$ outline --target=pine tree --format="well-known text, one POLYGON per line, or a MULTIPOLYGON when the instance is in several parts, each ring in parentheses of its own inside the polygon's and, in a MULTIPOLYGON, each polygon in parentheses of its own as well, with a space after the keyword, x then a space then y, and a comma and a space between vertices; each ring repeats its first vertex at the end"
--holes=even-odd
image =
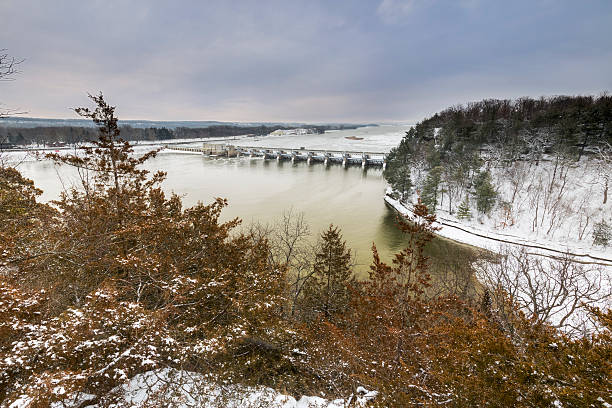
POLYGON ((497 193, 492 183, 490 171, 486 170, 477 174, 474 181, 476 203, 478 211, 484 214, 488 214, 492 209, 496 199, 497 193))
MULTIPOLYGON (((56 211, 50 206, 37 202, 37 197, 43 192, 34 186, 33 182, 23 177, 16 168, 4 167, 0 162, 0 226, 0 270, 7 265, 11 264, 23 267, 31 260, 37 258, 39 254, 48 252, 48 248, 44 248, 41 242, 49 227, 53 222, 56 211)), ((13 268, 8 268, 6 273, 13 268)))
POLYGON ((307 314, 322 314, 327 320, 331 320, 332 316, 344 311, 349 302, 349 287, 354 278, 351 268, 352 259, 350 249, 348 249, 338 227, 331 226, 321 234, 313 268, 313 272, 304 290, 304 308, 307 314))
POLYGON ((436 207, 438 203, 438 190, 441 179, 441 174, 443 169, 441 166, 437 166, 431 169, 423 185, 422 194, 422 202, 428 209, 431 213, 435 213, 436 207))
POLYGON ((594 225, 593 236, 593 245, 599 245, 597 246, 607 247, 612 239, 612 228, 606 221, 602 219, 602 220, 594 225))
POLYGON ((484 314, 487 319, 491 318, 493 314, 492 309, 493 304, 489 289, 487 288, 486 288, 481 299, 480 310, 481 313, 484 314))
POLYGON ((409 194, 412 187, 412 183, 410 169, 409 165, 403 164, 394 169, 390 172, 387 178, 392 188, 397 191, 400 195, 400 199, 403 200, 405 196, 409 194))
POLYGON ((468 220, 472 218, 472 214, 469 205, 469 200, 467 196, 465 198, 460 205, 457 210, 457 217, 460 219, 468 219, 468 220))
POLYGON ((134 208, 135 198, 140 198, 159 186, 165 178, 165 172, 159 171, 149 177, 149 171, 140 168, 146 161, 156 156, 158 150, 152 150, 139 157, 135 157, 133 146, 126 140, 121 137, 121 131, 118 125, 118 119, 115 114, 115 107, 108 104, 101 93, 97 96, 88 95, 95 105, 94 109, 84 107, 75 109, 76 113, 82 117, 91 119, 98 128, 98 138, 91 142, 92 146, 81 146, 82 154, 66 155, 48 154, 46 158, 76 167, 84 174, 81 178, 86 197, 91 200, 96 194, 101 193, 105 194, 111 204, 108 215, 109 219, 121 226, 134 208))

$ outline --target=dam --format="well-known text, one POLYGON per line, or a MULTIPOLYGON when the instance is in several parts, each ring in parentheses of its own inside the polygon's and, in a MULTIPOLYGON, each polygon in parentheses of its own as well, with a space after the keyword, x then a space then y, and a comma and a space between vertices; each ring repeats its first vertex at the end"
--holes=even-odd
POLYGON ((184 151, 198 153, 213 157, 238 157, 242 156, 255 157, 263 157, 264 159, 289 160, 293 162, 304 161, 309 164, 318 163, 328 164, 357 165, 364 167, 373 166, 386 167, 388 153, 382 152, 372 152, 337 150, 309 149, 301 148, 258 147, 203 143, 201 147, 190 146, 190 147, 163 145, 164 149, 179 151, 184 151))

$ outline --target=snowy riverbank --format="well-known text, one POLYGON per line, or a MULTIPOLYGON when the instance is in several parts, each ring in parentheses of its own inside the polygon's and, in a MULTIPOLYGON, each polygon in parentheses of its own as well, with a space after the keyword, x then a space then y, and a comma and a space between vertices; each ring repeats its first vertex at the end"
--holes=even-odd
MULTIPOLYGON (((463 220, 459 222, 456 218, 443 213, 437 215, 439 230, 438 235, 458 242, 467 244, 496 252, 502 245, 524 246, 531 252, 552 257, 559 257, 568 253, 579 261, 604 265, 612 268, 612 253, 611 249, 568 242, 559 242, 543 239, 534 240, 524 236, 506 233, 489 228, 475 220, 463 220)), ((398 200, 394 199, 389 194, 391 189, 387 189, 384 199, 387 204, 403 215, 411 214, 409 208, 398 200)))

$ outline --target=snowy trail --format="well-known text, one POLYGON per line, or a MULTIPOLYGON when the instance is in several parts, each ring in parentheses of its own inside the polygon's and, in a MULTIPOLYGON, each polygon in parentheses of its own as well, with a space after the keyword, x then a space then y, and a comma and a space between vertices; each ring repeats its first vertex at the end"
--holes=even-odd
MULTIPOLYGON (((559 250, 538 245, 524 243, 488 236, 472 231, 466 229, 443 221, 438 221, 438 224, 446 227, 455 228, 472 235, 502 243, 506 243, 531 248, 557 253, 563 255, 568 255, 579 258, 589 258, 597 261, 608 262, 608 263, 592 262, 578 261, 582 263, 595 264, 605 266, 612 266, 612 259, 608 259, 590 255, 591 254, 577 254, 572 252, 559 250)), ((547 255, 536 253, 534 254, 545 256, 547 255)))
MULTIPOLYGON (((539 251, 533 254, 553 258, 557 258, 561 255, 569 255, 577 259, 576 261, 587 264, 595 264, 603 266, 612 267, 612 257, 608 257, 602 254, 592 255, 594 254, 583 252, 584 248, 560 247, 544 246, 536 242, 531 241, 518 237, 506 234, 495 233, 488 231, 484 231, 458 224, 444 218, 438 217, 437 224, 443 228, 436 233, 443 237, 462 243, 493 251, 497 251, 500 243, 507 244, 529 248, 539 251), (578 253, 579 250, 584 253, 578 253)), ((388 205, 402 215, 406 215, 411 212, 397 200, 396 200, 385 194, 384 200, 388 205)))

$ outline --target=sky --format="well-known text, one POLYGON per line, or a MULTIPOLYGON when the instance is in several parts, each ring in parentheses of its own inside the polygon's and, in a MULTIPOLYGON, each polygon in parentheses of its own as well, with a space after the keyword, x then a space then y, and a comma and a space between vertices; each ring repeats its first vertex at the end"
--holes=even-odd
POLYGON ((324 122, 415 122, 449 106, 489 98, 514 98, 524 96, 595 94, 612 90, 612 1, 608 0, 319 0, 208 0, 204 1, 110 0, 0 0, 0 47, 13 56, 24 59, 12 81, 0 81, 0 102, 6 107, 27 112, 26 117, 75 118, 72 107, 90 105, 87 94, 103 92, 107 100, 116 107, 120 119, 324 122))

